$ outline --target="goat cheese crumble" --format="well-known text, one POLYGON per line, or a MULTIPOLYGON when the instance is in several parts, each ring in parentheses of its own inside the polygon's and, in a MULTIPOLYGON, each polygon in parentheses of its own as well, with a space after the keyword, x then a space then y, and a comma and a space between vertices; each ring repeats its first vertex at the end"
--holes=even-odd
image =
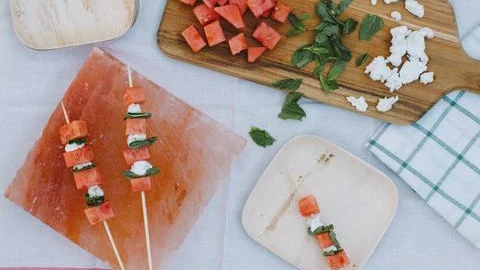
POLYGON ((130 145, 132 142, 145 140, 146 138, 146 134, 134 134, 132 135, 128 135, 127 140, 127 145, 130 145))
POLYGON ((317 229, 323 226, 323 224, 321 223, 319 215, 318 214, 313 216, 312 216, 306 220, 307 225, 310 229, 311 232, 313 232, 317 229))
POLYGON ((399 1, 401 0, 384 0, 385 3, 388 4, 394 3, 399 1))
POLYGON ((103 197, 104 195, 104 191, 97 185, 95 186, 90 186, 88 189, 88 194, 90 198, 94 198, 103 197))
POLYGON ((397 22, 401 21, 402 17, 401 13, 397 11, 393 11, 392 13, 391 11, 391 18, 392 18, 397 22))
POLYGON ((420 77, 420 82, 423 84, 428 84, 433 82, 434 80, 434 72, 427 72, 423 73, 420 77))
POLYGON ((370 77, 375 81, 380 81, 383 83, 391 74, 391 70, 387 65, 389 61, 387 60, 382 56, 378 56, 373 59, 371 63, 367 66, 365 72, 366 74, 370 74, 370 77))
POLYGON ((392 107, 399 99, 398 95, 393 97, 380 99, 376 107, 377 110, 381 112, 387 112, 392 109, 392 107))
POLYGON ((133 103, 129 105, 127 111, 129 113, 142 113, 140 104, 133 103))
POLYGON ((377 0, 371 0, 371 5, 373 6, 377 5, 377 0))
POLYGON ((389 88, 390 92, 393 92, 399 90, 403 85, 403 83, 400 77, 398 70, 398 68, 394 68, 391 73, 389 77, 387 79, 385 83, 385 86, 389 88))
POLYGON ((427 67, 425 63, 417 59, 410 59, 404 63, 400 71, 400 77, 403 84, 408 84, 413 82, 418 79, 419 79, 420 75, 427 70, 427 67))
POLYGON ((75 151, 79 149, 84 147, 85 145, 85 143, 79 143, 81 144, 73 143, 67 143, 65 146, 65 152, 70 152, 75 151))
POLYGON ((405 9, 406 9, 411 13, 416 16, 420 18, 423 18, 424 16, 424 6, 416 1, 417 0, 406 0, 405 3, 405 9))
POLYGON ((352 96, 348 96, 350 97, 346 97, 346 98, 352 105, 354 107, 359 111, 366 112, 368 108, 368 105, 363 96, 356 98, 352 96))
POLYGON ((152 165, 147 161, 137 161, 132 164, 130 171, 136 174, 137 175, 144 175, 147 173, 148 169, 152 169, 152 165))

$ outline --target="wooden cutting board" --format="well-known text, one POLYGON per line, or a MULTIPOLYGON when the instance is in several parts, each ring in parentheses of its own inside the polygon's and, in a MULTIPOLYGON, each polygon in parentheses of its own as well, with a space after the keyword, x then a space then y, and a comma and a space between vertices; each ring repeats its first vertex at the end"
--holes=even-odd
MULTIPOLYGON (((413 29, 427 26, 438 32, 436 38, 427 41, 427 53, 430 57, 429 70, 434 71, 436 79, 433 84, 423 85, 418 82, 403 87, 395 93, 401 99, 389 113, 379 113, 375 108, 378 99, 392 95, 382 83, 373 81, 364 73, 364 67, 360 68, 355 67, 354 60, 350 62, 345 73, 338 80, 341 88, 333 93, 325 94, 321 89, 317 78, 310 74, 314 67, 310 65, 300 71, 289 63, 293 51, 304 44, 311 43, 314 34, 312 32, 295 37, 287 38, 285 34, 291 27, 289 23, 281 24, 268 19, 266 20, 284 36, 274 51, 269 51, 254 64, 247 63, 245 53, 233 57, 226 43, 204 49, 198 54, 193 54, 180 34, 187 26, 194 24, 201 29, 192 12, 192 7, 186 5, 177 0, 168 0, 157 35, 159 48, 171 57, 262 84, 268 85, 277 80, 285 78, 302 78, 304 82, 300 90, 308 97, 319 101, 351 110, 355 110, 344 97, 364 95, 370 106, 366 114, 392 123, 407 124, 417 120, 426 112, 445 94, 456 89, 468 89, 480 93, 480 63, 466 55, 459 42, 453 10, 447 0, 421 0, 425 7, 425 16, 422 20, 405 11, 403 2, 387 5, 380 1, 377 6, 371 6, 370 0, 355 0, 342 16, 351 17, 360 22, 366 14, 377 14, 385 20, 386 27, 370 41, 359 41, 358 30, 345 38, 345 43, 352 51, 353 59, 364 53, 368 53, 373 56, 383 55, 388 57, 391 37, 389 29, 401 25, 406 25, 413 29), (399 23, 393 21, 388 14, 395 10, 401 11, 404 19, 399 23)), ((284 0, 297 14, 308 13, 314 15, 316 0, 284 0)), ((258 22, 249 12, 245 17, 246 23, 249 27, 243 31, 250 36, 258 22)), ((222 22, 227 39, 240 32, 226 23, 222 22)), ((319 22, 316 18, 307 23, 313 26, 319 22)), ((249 38, 249 45, 259 44, 249 38)))

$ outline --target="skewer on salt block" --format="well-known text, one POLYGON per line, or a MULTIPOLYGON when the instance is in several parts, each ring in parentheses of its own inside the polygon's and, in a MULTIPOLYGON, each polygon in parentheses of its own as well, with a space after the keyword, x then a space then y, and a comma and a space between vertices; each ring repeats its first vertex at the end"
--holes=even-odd
MULTIPOLYGON (((147 254, 148 264, 149 270, 153 270, 153 265, 151 252, 150 237, 149 233, 148 214, 146 205, 146 201, 145 192, 141 190, 141 199, 143 216, 144 224, 145 235, 147 254)), ((133 87, 133 83, 130 66, 128 64, 127 68, 128 76, 128 81, 129 87, 133 87)))
MULTIPOLYGON (((115 242, 111 232, 108 224, 106 220, 103 220, 104 230, 105 228, 106 233, 111 244, 115 255, 118 262, 121 270, 125 270, 124 265, 122 260, 115 242)), ((61 104, 65 120, 67 124, 71 124, 70 123, 69 117, 67 111, 63 102, 61 102, 61 104)))

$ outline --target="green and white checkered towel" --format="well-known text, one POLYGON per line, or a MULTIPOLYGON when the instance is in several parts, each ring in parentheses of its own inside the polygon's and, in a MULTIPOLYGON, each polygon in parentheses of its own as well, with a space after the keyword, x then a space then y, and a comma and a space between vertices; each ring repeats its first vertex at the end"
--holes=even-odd
POLYGON ((480 116, 480 96, 475 94, 462 91, 456 91, 445 96, 422 118, 417 122, 408 126, 385 125, 372 137, 367 146, 370 151, 395 172, 417 193, 465 237, 473 243, 476 247, 480 248, 480 116))

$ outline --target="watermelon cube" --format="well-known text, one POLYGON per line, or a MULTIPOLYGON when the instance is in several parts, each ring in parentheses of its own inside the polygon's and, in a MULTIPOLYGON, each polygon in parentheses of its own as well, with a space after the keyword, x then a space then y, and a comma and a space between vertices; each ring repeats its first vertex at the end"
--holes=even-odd
POLYGON ((243 15, 246 12, 247 8, 247 0, 229 0, 229 4, 233 4, 237 5, 239 9, 241 14, 243 15))
POLYGON ((291 8, 288 6, 280 2, 277 2, 276 6, 273 9, 271 14, 271 18, 279 22, 284 23, 287 19, 291 11, 291 8))
POLYGON ((248 62, 251 63, 255 62, 265 51, 266 49, 266 47, 249 47, 248 50, 248 62))
POLYGON ((128 105, 132 103, 141 103, 145 102, 145 98, 143 90, 141 87, 127 87, 129 88, 125 89, 124 96, 124 104, 127 105, 128 105))
POLYGON ((213 8, 219 1, 220 0, 203 0, 203 1, 209 8, 213 8))
POLYGON ((247 40, 244 34, 242 33, 241 33, 237 35, 228 40, 228 42, 233 56, 234 55, 239 53, 242 51, 248 49, 247 40))
POLYGON ((264 22, 261 22, 252 35, 256 40, 257 40, 264 46, 271 50, 275 47, 280 40, 281 39, 281 35, 274 29, 264 22))
POLYGON ((208 45, 211 47, 220 43, 226 41, 226 39, 219 20, 216 20, 216 21, 204 27, 204 31, 207 39, 208 45))
POLYGON ((100 185, 104 182, 104 178, 100 171, 97 167, 94 167, 89 169, 76 172, 73 173, 74 179, 76 186, 76 188, 80 190, 81 189, 87 188, 91 186, 100 185))
POLYGON ((114 215, 113 209, 110 202, 106 201, 99 206, 91 207, 84 209, 84 212, 88 220, 92 225, 111 218, 115 216, 114 215))
POLYGON ((313 195, 309 195, 304 197, 298 201, 298 205, 300 213, 302 216, 307 217, 320 213, 320 210, 318 206, 316 198, 313 195))
POLYGON ((201 4, 193 9, 193 12, 198 20, 202 26, 204 26, 218 19, 219 15, 211 8, 210 8, 205 4, 201 4))
POLYGON ((265 18, 269 18, 270 16, 271 10, 268 10, 264 12, 261 16, 261 17, 265 18))
POLYGON ((247 5, 255 17, 258 18, 263 14, 268 11, 272 9, 275 5, 275 1, 273 0, 247 0, 247 5))
POLYGON ((200 35, 197 29, 196 29, 194 25, 190 25, 189 27, 184 30, 181 34, 184 38, 192 50, 192 51, 196 53, 198 52, 207 45, 203 38, 200 35))
POLYGON ((237 29, 245 28, 245 24, 241 13, 237 5, 224 5, 226 6, 218 7, 214 8, 215 12, 216 12, 223 18, 231 24, 237 29))
POLYGON ((152 187, 151 182, 151 178, 149 177, 143 177, 141 178, 134 178, 130 180, 131 190, 132 192, 149 191, 150 191, 152 187))
POLYGON ((192 6, 195 4, 196 0, 180 0, 182 3, 192 6))
POLYGON ((218 5, 223 6, 227 4, 228 2, 228 0, 220 0, 218 3, 218 5))

